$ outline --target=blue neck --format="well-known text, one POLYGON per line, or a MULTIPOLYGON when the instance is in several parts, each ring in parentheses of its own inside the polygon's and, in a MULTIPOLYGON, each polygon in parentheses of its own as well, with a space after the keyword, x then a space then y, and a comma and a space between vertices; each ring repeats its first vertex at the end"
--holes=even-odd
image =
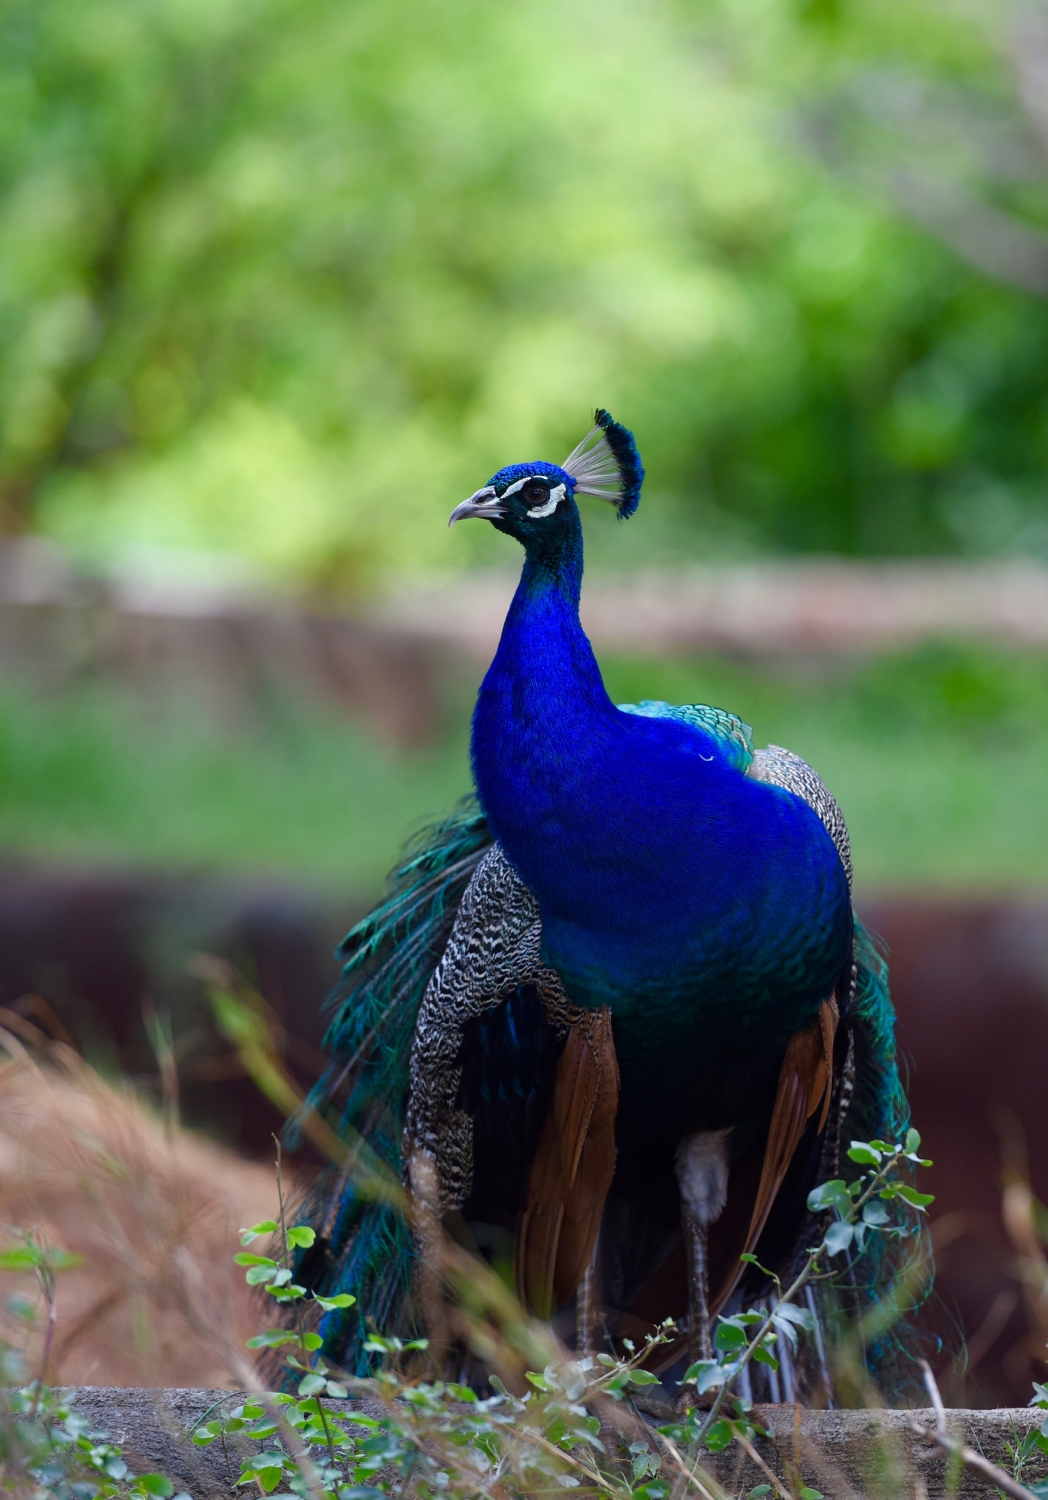
POLYGON ((551 550, 530 549, 503 628, 498 650, 480 689, 473 721, 472 752, 474 775, 481 801, 495 835, 533 888, 544 888, 543 869, 550 852, 570 836, 571 812, 602 780, 595 764, 605 757, 620 715, 608 698, 592 648, 581 626, 578 612, 583 564, 581 535, 575 534, 551 550))

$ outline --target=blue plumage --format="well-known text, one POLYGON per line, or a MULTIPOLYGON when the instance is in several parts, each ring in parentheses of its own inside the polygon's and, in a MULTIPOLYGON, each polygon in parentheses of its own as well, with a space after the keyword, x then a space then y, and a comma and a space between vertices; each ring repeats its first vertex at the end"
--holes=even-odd
POLYGON ((832 840, 811 808, 780 788, 753 781, 741 773, 736 741, 675 717, 624 713, 611 703, 577 614, 582 560, 579 513, 568 497, 558 509, 555 532, 534 537, 493 664, 478 694, 472 741, 473 776, 492 832, 542 906, 544 952, 579 1005, 608 1005, 628 1036, 618 1046, 623 1087, 621 1110, 639 1129, 692 1130, 721 1128, 742 1080, 763 1097, 773 1085, 787 1036, 812 1018, 843 972, 850 947, 850 907, 844 870, 832 840), (653 1090, 664 1099, 657 1121, 644 1126, 653 1090))
MULTIPOLYGON (((442 1211, 453 1207, 481 1247, 516 1237, 525 1291, 529 1283, 527 1224, 566 1220, 584 1227, 564 1233, 573 1255, 542 1239, 554 1291, 572 1294, 602 1221, 598 1266, 610 1320, 689 1314, 689 1339, 700 1339, 707 1299, 731 1293, 742 1248, 788 1261, 804 1228, 807 1189, 834 1158, 839 1132, 892 1137, 906 1122, 884 966, 851 911, 848 839, 835 802, 809 767, 785 751, 754 751, 750 727, 722 709, 649 703, 614 706, 578 617, 583 557, 577 494, 594 494, 632 515, 644 476, 632 435, 600 410, 594 429, 562 465, 534 462, 503 467, 450 518, 482 517, 524 545, 525 566, 475 709, 470 754, 480 810, 463 808, 395 872, 390 897, 346 939, 347 973, 327 1043, 334 1060, 316 1101, 336 1101, 343 1127, 362 1131, 392 1172, 406 1172, 405 1151, 432 1157, 442 1211), (546 1204, 541 1196, 556 1175, 557 1139, 548 1122, 573 1119, 586 1067, 614 1105, 614 1154, 595 1143, 546 1204), (586 1016, 609 1017, 610 1030, 594 1031, 586 1016)), ((389 1332, 413 1326, 410 1238, 390 1213, 345 1184, 324 1187, 314 1206, 319 1245, 304 1270, 318 1290, 349 1289, 389 1332)), ((329 1351, 360 1366, 362 1322, 358 1313, 326 1329, 329 1351)))

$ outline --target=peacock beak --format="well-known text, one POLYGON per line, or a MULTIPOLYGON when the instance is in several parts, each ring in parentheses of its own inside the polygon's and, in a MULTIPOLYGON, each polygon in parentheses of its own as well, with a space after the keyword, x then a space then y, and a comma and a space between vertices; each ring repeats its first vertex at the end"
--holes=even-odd
POLYGON ((505 512, 493 487, 489 485, 484 487, 456 506, 449 519, 448 526, 451 527, 458 521, 472 517, 493 519, 503 516, 505 512))

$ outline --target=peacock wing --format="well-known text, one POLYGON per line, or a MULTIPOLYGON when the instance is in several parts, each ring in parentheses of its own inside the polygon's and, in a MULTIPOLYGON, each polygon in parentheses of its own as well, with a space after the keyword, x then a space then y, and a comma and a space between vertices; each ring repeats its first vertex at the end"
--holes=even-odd
POLYGON ((546 1315, 573 1295, 591 1257, 615 1163, 615 1123, 619 1083, 609 1010, 584 1011, 569 1003, 558 974, 540 960, 541 924, 537 902, 496 845, 482 860, 464 894, 449 941, 420 1006, 412 1052, 403 1160, 425 1151, 434 1169, 437 1213, 461 1210, 467 1221, 512 1231, 519 1291, 533 1309, 546 1315))
MULTIPOLYGON (((834 1045, 840 1013, 834 996, 822 1002, 818 1018, 811 1025, 795 1033, 788 1043, 780 1070, 777 1092, 742 1252, 754 1252, 809 1122, 818 1113, 817 1131, 825 1130, 833 1092, 834 1074, 834 1045)), ((722 1307, 742 1275, 742 1265, 736 1260, 711 1294, 711 1308, 722 1307)))
POLYGON ((553 1094, 528 1175, 526 1208, 518 1232, 516 1262, 518 1287, 527 1305, 539 1316, 547 1318, 574 1295, 591 1261, 616 1160, 615 1128, 619 1091, 619 1077, 609 1008, 577 1012, 558 1062, 553 1094))
POLYGON ((849 834, 840 806, 817 772, 799 756, 779 746, 771 745, 754 751, 747 773, 753 779, 779 787, 806 802, 821 820, 834 842, 846 874, 850 892, 852 885, 853 869, 849 834))

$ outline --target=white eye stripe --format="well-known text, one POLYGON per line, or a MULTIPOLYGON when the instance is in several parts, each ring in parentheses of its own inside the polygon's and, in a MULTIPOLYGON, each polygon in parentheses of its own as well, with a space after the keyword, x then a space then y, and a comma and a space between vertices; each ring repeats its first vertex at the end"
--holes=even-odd
POLYGON ((529 483, 533 479, 545 477, 543 476, 531 474, 519 479, 505 489, 502 494, 502 499, 507 498, 521 490, 525 484, 529 483))
POLYGON ((562 483, 552 489, 548 500, 543 506, 532 509, 527 512, 528 518, 543 518, 553 513, 560 502, 566 495, 566 486, 562 483))

